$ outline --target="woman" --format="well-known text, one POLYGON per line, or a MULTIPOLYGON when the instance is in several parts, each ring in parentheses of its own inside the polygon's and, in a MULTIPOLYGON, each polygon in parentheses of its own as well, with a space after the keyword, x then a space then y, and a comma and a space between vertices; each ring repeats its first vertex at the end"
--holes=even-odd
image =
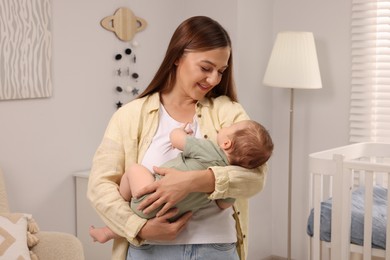
POLYGON ((118 185, 122 175, 133 163, 140 163, 152 170, 153 166, 160 165, 176 156, 180 152, 171 147, 169 140, 169 132, 185 123, 190 122, 195 136, 216 141, 216 134, 223 127, 239 121, 250 119, 237 100, 233 77, 231 40, 225 29, 215 21, 205 16, 196 16, 186 20, 177 28, 172 37, 162 64, 148 87, 137 99, 119 109, 113 116, 94 158, 88 185, 88 196, 93 206, 104 221, 113 231, 124 238, 115 240, 112 259, 183 259, 189 255, 197 259, 245 259, 247 251, 247 220, 248 212, 247 199, 263 189, 266 174, 264 167, 249 170, 237 166, 213 167, 206 170, 182 172, 166 168, 157 168, 153 170, 165 177, 143 189, 140 194, 154 192, 141 206, 147 213, 160 205, 165 204, 158 217, 149 220, 143 219, 134 214, 127 203, 119 194, 118 185), (215 203, 195 213, 187 213, 172 224, 167 220, 176 214, 174 209, 167 210, 191 192, 206 192, 212 200, 230 197, 237 199, 234 207, 226 210, 220 210, 215 203))

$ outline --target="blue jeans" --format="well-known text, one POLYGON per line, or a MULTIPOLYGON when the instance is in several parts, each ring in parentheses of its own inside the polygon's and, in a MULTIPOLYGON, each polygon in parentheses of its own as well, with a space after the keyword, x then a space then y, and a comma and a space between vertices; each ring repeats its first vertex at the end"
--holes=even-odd
POLYGON ((227 244, 211 244, 167 245, 143 245, 139 247, 134 246, 130 244, 126 260, 240 260, 237 252, 235 243, 229 243, 227 244))

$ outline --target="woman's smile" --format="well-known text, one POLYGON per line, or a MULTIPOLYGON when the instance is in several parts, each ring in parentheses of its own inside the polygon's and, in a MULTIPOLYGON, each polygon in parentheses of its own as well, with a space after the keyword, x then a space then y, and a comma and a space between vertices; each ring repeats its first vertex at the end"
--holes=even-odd
POLYGON ((197 83, 197 85, 202 91, 206 91, 207 92, 209 91, 214 87, 212 86, 200 83, 197 83))

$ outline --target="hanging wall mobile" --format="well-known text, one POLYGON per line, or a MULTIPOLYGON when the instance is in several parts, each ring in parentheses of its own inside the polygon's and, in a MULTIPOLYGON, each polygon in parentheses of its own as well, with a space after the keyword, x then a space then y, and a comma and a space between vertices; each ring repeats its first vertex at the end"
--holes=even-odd
POLYGON ((134 97, 139 94, 138 81, 140 76, 137 70, 137 58, 135 49, 139 44, 133 40, 136 33, 146 29, 147 23, 143 18, 137 17, 134 14, 130 9, 122 7, 117 9, 114 15, 108 16, 102 19, 101 22, 102 27, 114 33, 121 41, 130 43, 130 45, 117 52, 113 55, 116 63, 115 73, 116 79, 114 90, 119 94, 118 99, 116 102, 117 109, 123 105, 123 99, 127 95, 134 97))

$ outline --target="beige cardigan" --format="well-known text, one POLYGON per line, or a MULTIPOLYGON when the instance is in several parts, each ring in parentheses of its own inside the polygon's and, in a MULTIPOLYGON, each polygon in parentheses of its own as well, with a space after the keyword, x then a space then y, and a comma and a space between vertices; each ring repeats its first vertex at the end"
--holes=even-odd
MULTIPOLYGON (((147 221, 132 212, 127 202, 123 200, 118 191, 118 185, 122 175, 129 165, 133 163, 140 163, 154 135, 158 125, 158 111, 160 103, 158 92, 150 96, 135 100, 120 108, 112 117, 107 128, 103 139, 94 157, 93 164, 89 178, 88 191, 87 195, 93 206, 106 224, 116 233, 125 238, 114 240, 112 260, 125 259, 127 253, 128 241, 135 245, 143 244, 136 235, 147 221)), ((232 197, 237 199, 234 206, 238 243, 238 251, 242 260, 246 259, 248 222, 248 198, 261 191, 265 183, 266 173, 266 166, 250 170, 235 166, 228 166, 224 167, 211 167, 215 175, 215 190, 208 198, 216 199, 232 197)), ((205 138, 216 141, 216 135, 218 130, 235 122, 249 118, 240 104, 233 102, 225 95, 211 100, 206 99, 197 103, 196 112, 201 131, 205 138)))

